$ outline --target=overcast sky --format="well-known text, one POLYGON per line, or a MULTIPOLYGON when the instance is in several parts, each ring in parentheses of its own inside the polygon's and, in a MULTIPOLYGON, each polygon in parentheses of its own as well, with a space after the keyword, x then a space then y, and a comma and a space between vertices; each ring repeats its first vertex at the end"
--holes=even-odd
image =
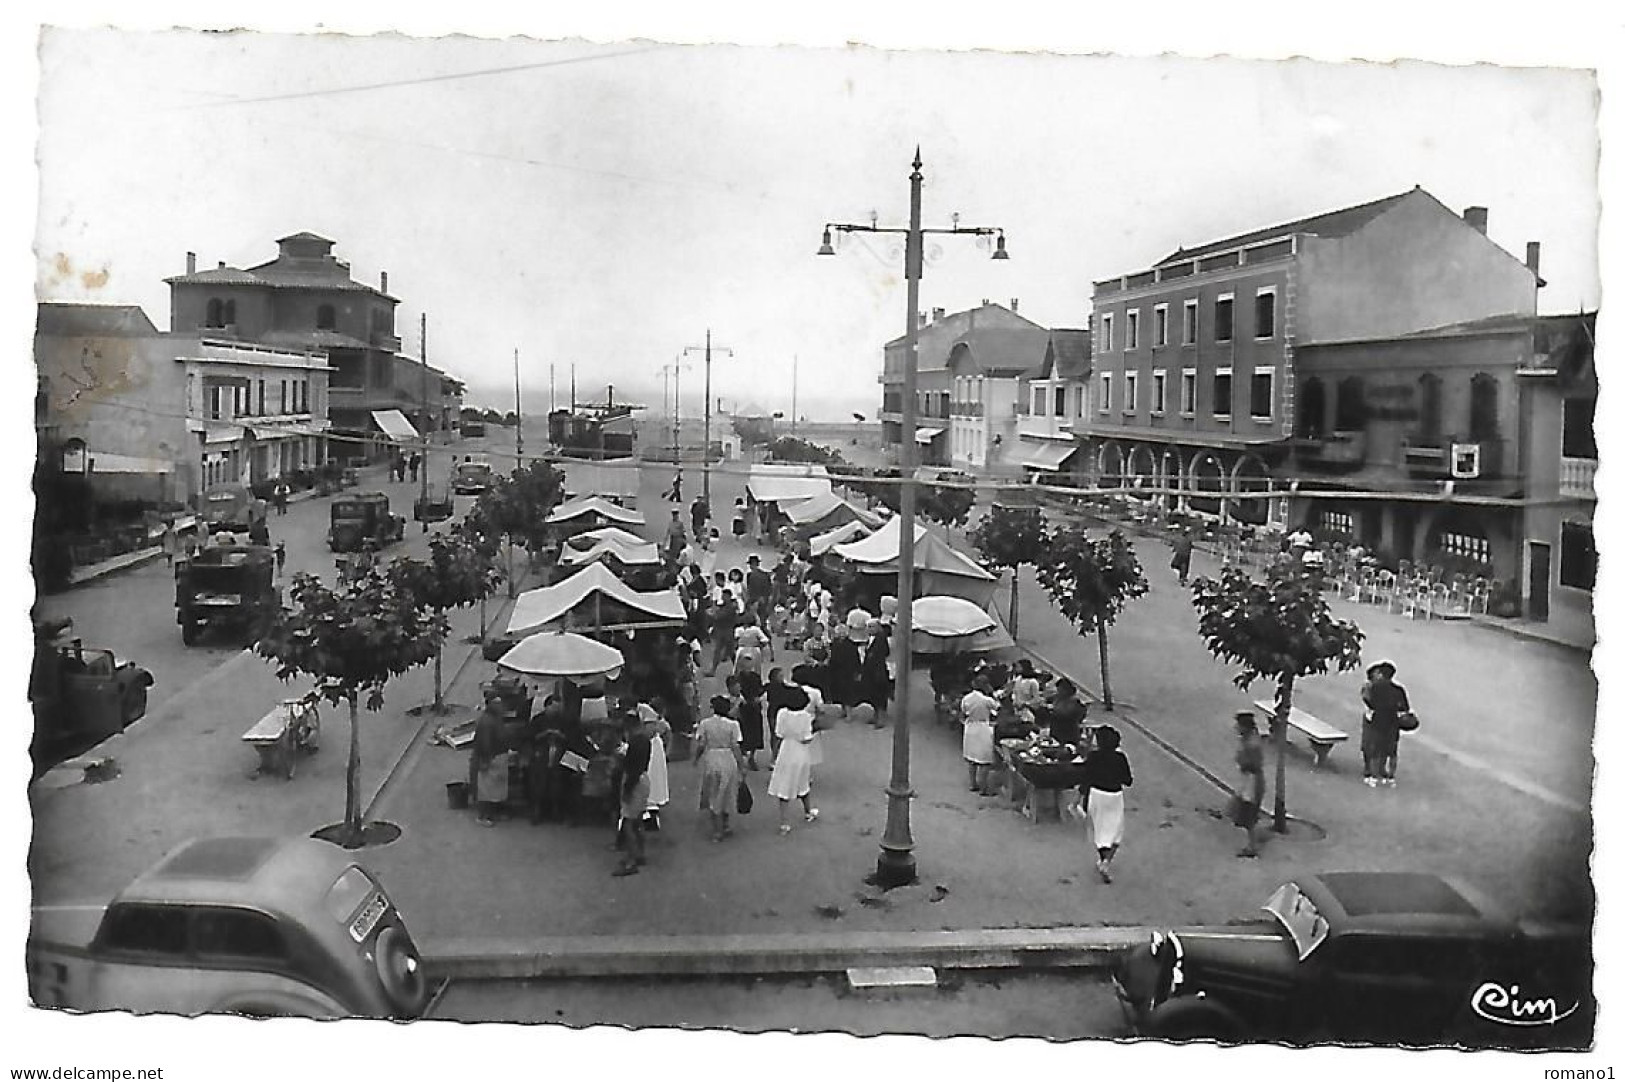
MULTIPOLYGON (((513 350, 519 349, 529 408, 546 407, 550 364, 565 399, 572 364, 584 399, 605 389, 661 406, 660 368, 712 332, 723 354, 713 370, 714 396, 788 411, 796 357, 802 414, 874 413, 882 342, 904 330, 900 252, 880 238, 846 240, 837 259, 814 258, 826 220, 906 224, 909 162, 917 143, 926 161, 925 224, 993 225, 1007 230, 1011 261, 993 264, 971 238, 942 239, 926 272, 920 306, 958 310, 990 297, 1047 326, 1084 326, 1094 279, 1142 269, 1175 248, 1422 186, 1452 208, 1487 205, 1490 237, 1521 258, 1526 240, 1543 241, 1544 312, 1597 304, 1596 82, 1579 71, 1292 61, 1199 60, 540 41, 55 30, 42 39, 40 109, 39 287, 42 299, 138 304, 167 329, 167 276, 182 273, 188 249, 206 266, 249 266, 275 257, 275 238, 305 229, 330 237, 358 280, 374 284, 387 269, 406 352, 418 352, 418 313, 428 311, 430 360, 467 380, 474 402, 508 404, 513 350)), ((684 380, 685 412, 702 404, 697 362, 684 380)))

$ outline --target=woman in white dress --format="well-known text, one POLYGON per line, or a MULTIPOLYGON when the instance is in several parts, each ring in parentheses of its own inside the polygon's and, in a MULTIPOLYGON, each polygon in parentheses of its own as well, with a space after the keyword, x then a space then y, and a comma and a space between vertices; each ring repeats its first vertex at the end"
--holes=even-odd
POLYGON ((800 687, 793 687, 777 716, 776 731, 780 744, 768 786, 768 794, 779 801, 780 835, 788 835, 791 830, 789 819, 790 801, 799 798, 803 807, 805 822, 812 823, 820 816, 810 799, 812 761, 811 748, 814 739, 809 697, 800 687))
POLYGON ((1095 727, 1093 735, 1093 749, 1085 760, 1081 787, 1086 794, 1088 816, 1097 855, 1096 870, 1103 883, 1111 883, 1111 863, 1117 854, 1124 835, 1125 802, 1123 791, 1134 783, 1128 761, 1120 749, 1120 733, 1108 724, 1095 727))
POLYGON ((646 829, 660 831, 660 812, 669 801, 669 782, 666 749, 672 730, 670 725, 656 708, 648 703, 639 702, 637 710, 644 732, 650 739, 651 754, 648 772, 650 790, 644 822, 646 829))
POLYGON ((986 677, 977 677, 971 689, 960 702, 963 721, 962 755, 967 764, 971 792, 987 793, 990 769, 994 761, 994 716, 999 703, 991 694, 986 677))
POLYGON ((695 758, 701 767, 700 804, 708 812, 712 823, 712 841, 721 841, 732 833, 729 823, 730 814, 735 810, 738 790, 744 771, 744 757, 740 747, 742 737, 738 722, 730 717, 731 701, 725 696, 713 696, 711 701, 712 715, 700 722, 696 735, 695 758))

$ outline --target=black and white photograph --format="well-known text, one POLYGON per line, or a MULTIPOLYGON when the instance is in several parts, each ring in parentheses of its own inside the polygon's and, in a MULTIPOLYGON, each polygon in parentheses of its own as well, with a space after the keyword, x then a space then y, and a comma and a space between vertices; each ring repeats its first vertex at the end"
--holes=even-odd
POLYGON ((1368 27, 1201 23, 1181 28, 1031 17, 995 27, 705 18, 392 13, 46 10, 12 20, 8 328, 33 365, 10 365, 13 673, 19 717, 11 743, 9 1078, 263 1078, 381 1069, 407 1079, 526 1070, 1017 1072, 1223 1069, 1610 1079, 1608 744, 1606 470, 1608 314, 1610 129, 1622 20, 1599 5, 1524 14, 1374 7, 1368 27))

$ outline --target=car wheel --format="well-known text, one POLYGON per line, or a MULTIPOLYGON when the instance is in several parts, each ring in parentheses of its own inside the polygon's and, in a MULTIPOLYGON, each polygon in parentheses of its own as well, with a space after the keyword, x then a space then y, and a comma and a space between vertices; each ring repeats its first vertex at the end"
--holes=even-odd
POLYGON ((181 631, 183 644, 187 646, 191 646, 195 644, 199 636, 201 628, 197 624, 190 622, 184 622, 181 626, 181 631))
POLYGON ((385 991, 402 1016, 415 1017, 422 1012, 428 997, 428 987, 421 961, 410 939, 402 928, 392 925, 380 932, 375 945, 375 966, 380 981, 385 991))
POLYGON ((130 687, 124 696, 122 725, 127 726, 145 715, 147 704, 147 693, 145 685, 130 687))
POLYGON ((1229 1011, 1210 1000, 1192 997, 1172 999, 1153 1010, 1144 1027, 1145 1035, 1162 1039, 1176 1041, 1209 1039, 1221 1041, 1236 1041, 1242 1037, 1242 1028, 1237 1018, 1229 1011))

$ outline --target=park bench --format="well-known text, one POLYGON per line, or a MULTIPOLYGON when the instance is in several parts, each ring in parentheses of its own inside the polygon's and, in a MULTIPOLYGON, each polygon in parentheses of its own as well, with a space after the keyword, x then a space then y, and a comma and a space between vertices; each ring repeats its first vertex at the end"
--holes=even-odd
MULTIPOLYGON (((1348 739, 1347 733, 1294 706, 1291 710, 1288 720, 1289 729, 1298 731, 1309 741, 1315 757, 1315 768, 1323 767, 1330 752, 1338 744, 1348 739)), ((1275 704, 1269 700, 1256 700, 1253 704, 1263 718, 1272 720, 1276 711, 1275 704)))
POLYGON ((241 739, 255 748, 259 756, 259 764, 253 776, 270 773, 279 774, 290 780, 294 777, 297 756, 301 753, 314 753, 318 746, 319 714, 315 705, 298 700, 285 700, 243 733, 241 739))

